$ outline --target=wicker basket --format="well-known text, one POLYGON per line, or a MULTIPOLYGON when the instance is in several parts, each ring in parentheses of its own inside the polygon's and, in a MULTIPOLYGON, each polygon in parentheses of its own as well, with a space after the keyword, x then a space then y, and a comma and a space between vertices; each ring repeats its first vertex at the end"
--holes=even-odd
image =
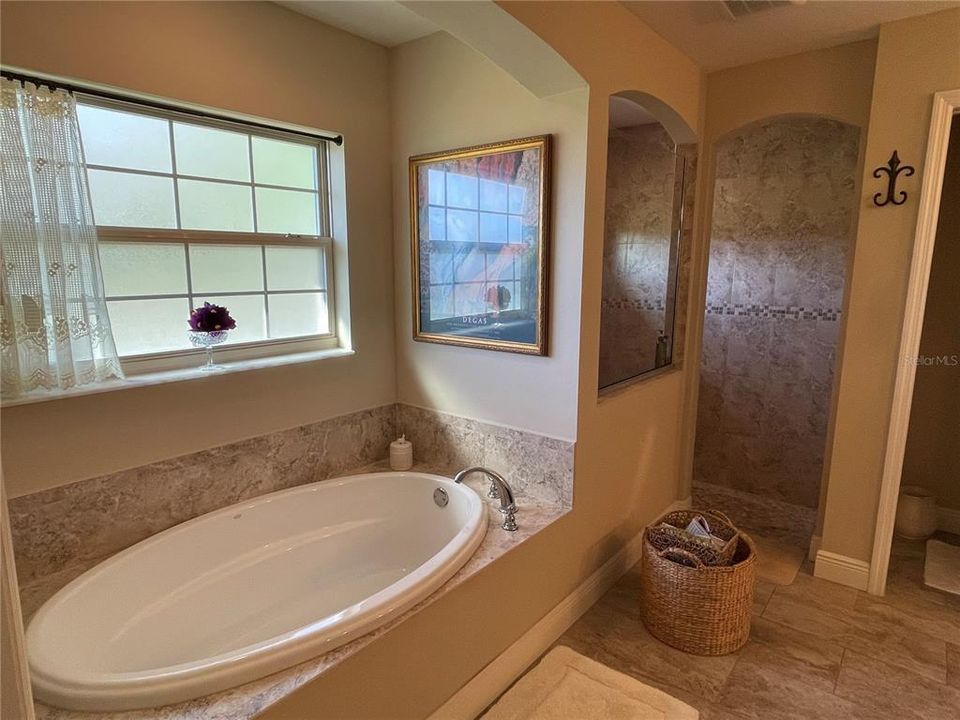
POLYGON ((641 616, 646 627, 653 636, 671 646, 692 654, 709 656, 722 655, 734 652, 745 644, 749 636, 752 610, 756 553, 752 540, 744 534, 738 532, 738 542, 731 566, 707 566, 693 553, 679 548, 657 549, 651 544, 645 531, 642 556, 641 591, 641 616))
POLYGON ((659 522, 648 529, 649 540, 657 550, 676 548, 684 549, 694 554, 706 565, 730 565, 738 545, 738 531, 731 520, 723 512, 716 510, 697 511, 693 510, 679 510, 668 513, 661 518, 659 522), (725 541, 723 547, 715 547, 705 540, 690 534, 685 529, 696 516, 703 516, 709 523, 712 534, 725 541))

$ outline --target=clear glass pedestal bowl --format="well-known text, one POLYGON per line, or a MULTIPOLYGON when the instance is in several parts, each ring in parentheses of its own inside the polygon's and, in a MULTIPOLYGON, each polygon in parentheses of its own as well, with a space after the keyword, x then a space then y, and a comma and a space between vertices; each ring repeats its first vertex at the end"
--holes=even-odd
POLYGON ((204 331, 190 331, 188 334, 189 340, 194 347, 206 349, 206 362, 201 368, 202 371, 211 372, 225 369, 222 365, 218 365, 213 362, 213 348, 218 345, 224 343, 228 338, 228 330, 203 332, 204 331))

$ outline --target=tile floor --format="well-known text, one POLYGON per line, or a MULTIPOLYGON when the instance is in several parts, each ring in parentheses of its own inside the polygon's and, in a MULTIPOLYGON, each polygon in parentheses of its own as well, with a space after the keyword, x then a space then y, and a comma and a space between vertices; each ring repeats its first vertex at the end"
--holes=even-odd
POLYGON ((883 599, 812 577, 812 566, 797 546, 760 537, 761 557, 755 600, 751 639, 739 652, 723 657, 698 657, 681 653, 655 640, 643 627, 638 610, 639 567, 635 567, 557 641, 587 656, 663 690, 699 709, 703 720, 761 719, 854 720, 956 720, 960 719, 960 598, 923 588, 923 543, 895 542, 887 594, 883 599))

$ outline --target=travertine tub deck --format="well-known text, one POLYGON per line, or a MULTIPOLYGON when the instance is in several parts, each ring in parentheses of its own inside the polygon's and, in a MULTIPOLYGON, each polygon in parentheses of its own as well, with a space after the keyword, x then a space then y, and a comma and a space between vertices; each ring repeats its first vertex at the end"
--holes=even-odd
MULTIPOLYGON (((353 655, 387 632, 445 595, 487 565, 519 545, 564 515, 570 508, 565 506, 529 504, 521 496, 517 518, 520 526, 516 532, 505 532, 500 526, 502 518, 495 505, 496 501, 489 501, 488 516, 488 530, 483 542, 474 555, 454 577, 433 594, 405 613, 370 633, 306 662, 270 676, 215 694, 160 708, 104 713, 70 711, 35 703, 38 720, 247 720, 353 655)), ((482 496, 486 497, 486 483, 482 477, 476 475, 465 481, 482 496)), ((355 474, 389 470, 388 462, 382 461, 346 474, 355 474)), ((418 463, 412 470, 418 472, 449 474, 430 466, 418 463)), ((64 578, 60 585, 64 584, 71 578, 64 578)), ((48 594, 56 589, 46 588, 48 594)))

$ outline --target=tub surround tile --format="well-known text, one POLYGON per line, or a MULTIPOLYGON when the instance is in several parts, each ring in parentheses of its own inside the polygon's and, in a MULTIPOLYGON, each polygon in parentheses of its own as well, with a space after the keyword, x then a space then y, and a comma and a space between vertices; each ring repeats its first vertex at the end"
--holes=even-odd
POLYGON ((22 588, 50 587, 50 579, 77 574, 99 561, 169 527, 220 508, 267 493, 338 476, 387 457, 389 443, 403 431, 414 443, 415 457, 447 476, 472 464, 487 465, 503 473, 511 483, 520 505, 572 506, 573 443, 435 411, 398 404, 366 410, 59 487, 8 501, 18 570, 22 588))
MULTIPOLYGON (((464 566, 443 586, 412 608, 379 628, 342 646, 294 667, 219 693, 163 707, 121 712, 95 713, 71 711, 36 703, 37 720, 247 720, 355 654, 411 616, 421 611, 454 589, 483 568, 517 547, 567 513, 566 508, 529 505, 521 507, 517 517, 519 528, 516 532, 505 532, 500 526, 503 517, 495 509, 494 501, 488 501, 488 530, 482 544, 464 566)), ((378 461, 347 474, 388 470, 387 461, 378 461)), ((414 466, 413 471, 443 474, 442 470, 423 463, 414 466)), ((479 491, 485 487, 474 480, 467 483, 479 491)))
POLYGON ((394 407, 390 405, 347 415, 59 487, 9 500, 9 507, 18 574, 25 585, 42 578, 116 552, 176 524, 245 499, 310 482, 322 480, 385 456, 390 441, 394 438, 394 407))
POLYGON ((449 476, 471 465, 485 466, 504 475, 513 489, 519 503, 568 508, 572 506, 573 476, 573 443, 516 429, 404 404, 397 404, 397 430, 405 434, 413 444, 415 458, 449 476))

